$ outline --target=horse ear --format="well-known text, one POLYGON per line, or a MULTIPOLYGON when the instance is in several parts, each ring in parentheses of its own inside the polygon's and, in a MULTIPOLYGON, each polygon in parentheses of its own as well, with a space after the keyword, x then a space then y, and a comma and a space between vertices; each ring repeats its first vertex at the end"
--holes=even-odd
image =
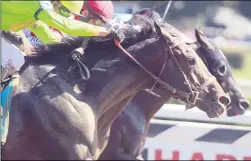
POLYGON ((200 29, 196 28, 195 29, 195 36, 198 41, 203 42, 207 40, 206 36, 204 34, 200 29))
POLYGON ((200 29, 195 28, 195 36, 200 45, 203 45, 201 46, 206 47, 210 49, 213 49, 213 45, 212 44, 200 29))
POLYGON ((154 21, 154 25, 156 33, 157 33, 161 40, 162 39, 163 41, 164 37, 162 31, 160 27, 156 21, 154 21))
POLYGON ((161 28, 159 25, 156 21, 154 21, 154 25, 156 33, 157 33, 160 38, 160 39, 164 41, 165 40, 168 42, 172 42, 173 40, 172 35, 166 30, 164 29, 166 28, 161 28))

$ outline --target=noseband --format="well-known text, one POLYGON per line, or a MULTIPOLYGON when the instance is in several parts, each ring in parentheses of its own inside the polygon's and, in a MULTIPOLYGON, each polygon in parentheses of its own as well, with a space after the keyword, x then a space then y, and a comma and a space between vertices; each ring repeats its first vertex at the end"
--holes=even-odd
POLYGON ((212 81, 214 77, 211 77, 205 84, 201 85, 199 89, 193 88, 196 90, 193 90, 191 85, 186 76, 175 56, 172 50, 181 44, 186 42, 182 41, 180 43, 169 46, 167 46, 167 44, 166 40, 162 34, 161 31, 160 27, 154 22, 155 27, 158 34, 158 37, 154 38, 156 39, 164 41, 165 58, 164 62, 161 68, 160 72, 158 76, 156 76, 148 70, 139 62, 129 53, 122 47, 118 41, 115 41, 116 46, 121 49, 124 53, 138 65, 153 78, 155 81, 152 87, 151 88, 146 90, 146 91, 155 96, 161 97, 159 95, 153 92, 154 89, 157 83, 161 84, 163 87, 173 94, 181 96, 181 97, 186 99, 188 105, 195 105, 196 101, 197 100, 199 95, 199 91, 204 90, 205 87, 212 81), (184 83, 188 89, 189 92, 185 92, 175 88, 162 80, 160 78, 164 71, 168 58, 168 53, 170 53, 171 57, 179 71, 183 76, 184 78, 184 83))

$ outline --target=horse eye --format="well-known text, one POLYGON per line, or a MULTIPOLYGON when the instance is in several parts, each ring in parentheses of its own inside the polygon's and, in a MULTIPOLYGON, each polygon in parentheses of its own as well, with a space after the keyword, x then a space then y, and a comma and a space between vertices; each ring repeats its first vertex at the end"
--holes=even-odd
POLYGON ((218 75, 223 76, 226 72, 226 68, 225 64, 222 63, 220 66, 219 65, 216 71, 218 75))
POLYGON ((195 58, 189 58, 188 61, 189 65, 193 66, 194 64, 195 66, 196 60, 195 62, 195 58))

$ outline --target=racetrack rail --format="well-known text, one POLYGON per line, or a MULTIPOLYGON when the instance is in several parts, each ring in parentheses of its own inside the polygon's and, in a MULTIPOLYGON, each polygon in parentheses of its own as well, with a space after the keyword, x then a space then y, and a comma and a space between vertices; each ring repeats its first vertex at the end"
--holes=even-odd
POLYGON ((180 121, 197 122, 209 123, 220 124, 230 125, 245 126, 250 126, 251 128, 251 111, 248 111, 243 115, 232 117, 227 117, 226 114, 222 114, 219 118, 208 118, 208 116, 203 112, 197 108, 196 107, 192 109, 185 111, 185 107, 184 105, 170 104, 165 104, 154 116, 154 118, 158 119, 167 120, 176 120, 180 121))

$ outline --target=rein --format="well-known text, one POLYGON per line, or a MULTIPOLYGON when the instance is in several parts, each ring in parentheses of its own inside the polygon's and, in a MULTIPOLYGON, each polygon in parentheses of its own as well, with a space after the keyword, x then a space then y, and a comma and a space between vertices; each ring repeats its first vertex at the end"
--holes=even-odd
POLYGON ((173 51, 171 50, 179 45, 179 44, 174 46, 170 46, 169 49, 169 50, 171 53, 172 57, 175 62, 176 65, 183 75, 184 76, 186 85, 187 85, 190 92, 191 93, 184 92, 180 90, 175 88, 163 81, 160 77, 164 71, 165 65, 166 67, 168 49, 166 45, 166 43, 164 43, 165 47, 165 61, 163 64, 158 77, 156 76, 148 70, 139 62, 129 53, 122 47, 119 41, 115 40, 115 45, 125 54, 131 59, 138 65, 154 79, 155 81, 151 89, 146 91, 154 95, 159 97, 159 95, 155 94, 153 91, 157 83, 161 84, 162 86, 170 92, 174 94, 180 95, 182 97, 186 98, 188 103, 191 104, 195 104, 196 101, 198 97, 198 92, 193 91, 190 85, 189 84, 187 79, 176 58, 175 57, 173 51))

